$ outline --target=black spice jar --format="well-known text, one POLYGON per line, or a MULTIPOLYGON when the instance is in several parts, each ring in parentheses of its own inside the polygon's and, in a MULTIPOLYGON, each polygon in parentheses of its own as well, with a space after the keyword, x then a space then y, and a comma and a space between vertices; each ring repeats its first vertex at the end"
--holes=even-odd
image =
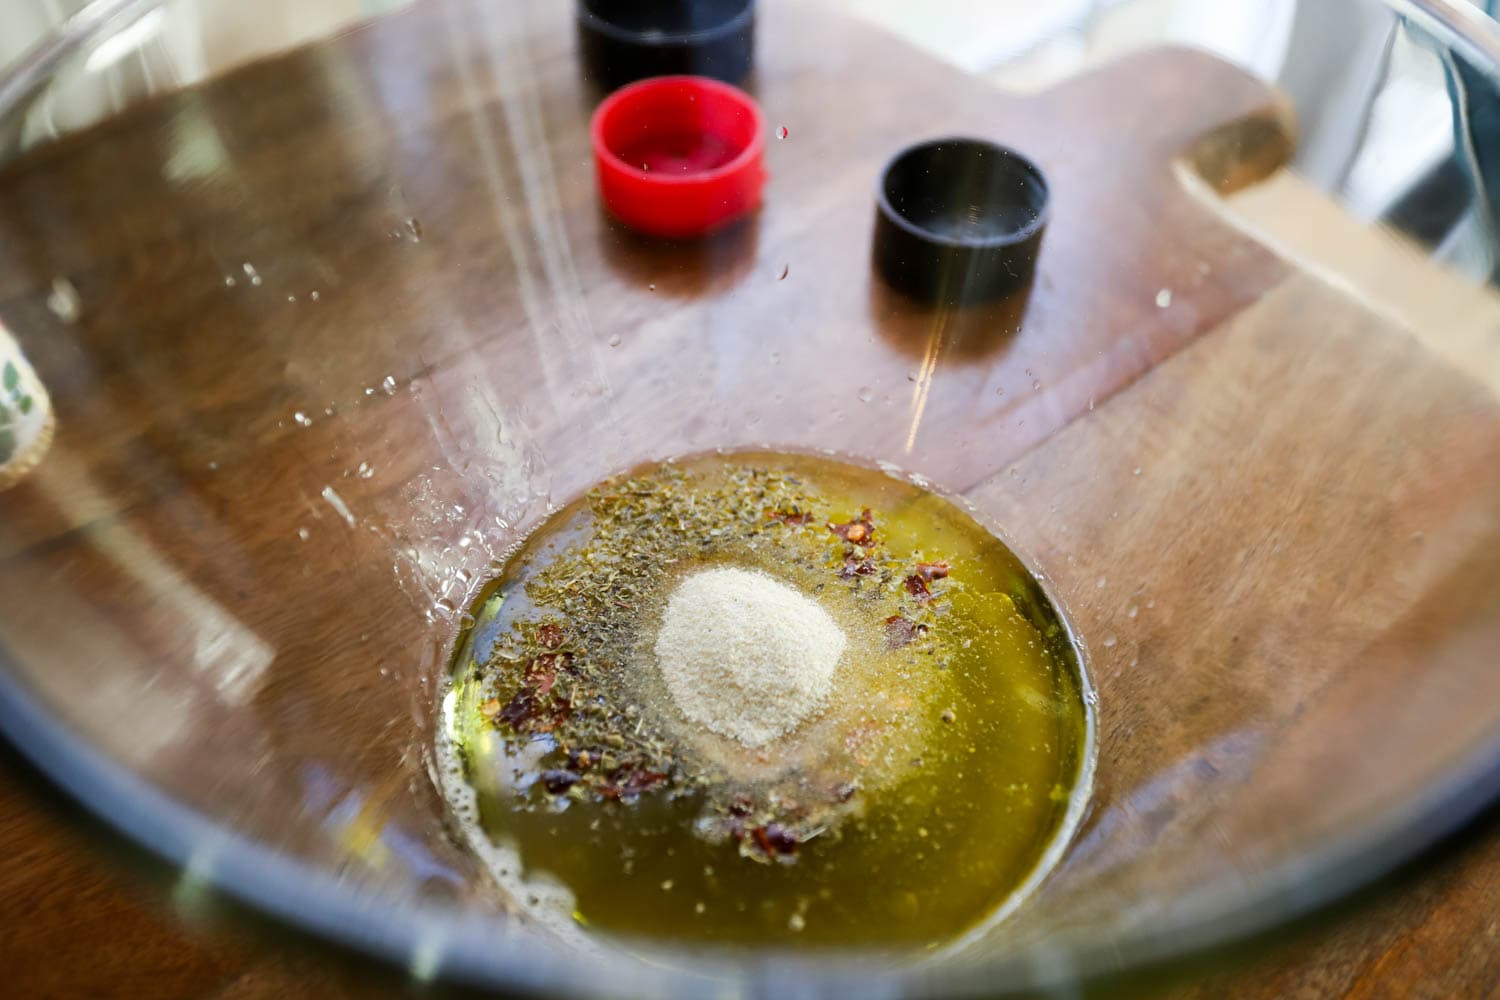
POLYGON ((608 91, 640 79, 668 75, 700 75, 739 85, 749 74, 753 63, 755 0, 577 0, 576 12, 581 60, 590 80, 608 91))
POLYGON ((945 138, 907 147, 888 164, 881 179, 873 252, 875 267, 889 284, 916 299, 948 305, 961 305, 998 299, 1030 284, 1048 215, 1049 188, 1040 170, 1020 153, 989 142, 970 138, 945 138))

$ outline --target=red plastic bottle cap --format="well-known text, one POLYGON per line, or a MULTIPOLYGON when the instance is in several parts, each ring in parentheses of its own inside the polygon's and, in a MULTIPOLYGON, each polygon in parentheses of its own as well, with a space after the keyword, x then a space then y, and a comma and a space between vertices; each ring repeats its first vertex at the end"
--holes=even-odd
POLYGON ((618 90, 603 101, 592 116, 591 135, 601 197, 609 211, 622 222, 642 232, 665 237, 699 236, 741 217, 758 206, 765 177, 763 166, 764 126, 761 111, 749 95, 728 84, 699 76, 668 76, 643 80, 618 90))

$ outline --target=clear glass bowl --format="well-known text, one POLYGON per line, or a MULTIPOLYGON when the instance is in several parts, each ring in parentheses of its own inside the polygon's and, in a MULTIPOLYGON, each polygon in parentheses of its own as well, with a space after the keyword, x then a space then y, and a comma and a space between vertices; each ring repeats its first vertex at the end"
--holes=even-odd
POLYGON ((56 438, 0 500, 0 729, 48 774, 125 833, 206 882, 297 926, 398 962, 412 974, 557 994, 970 995, 1075 981, 1186 954, 1287 919, 1370 878, 1479 810, 1500 781, 1500 419, 1492 177, 1500 30, 1458 1, 1098 4, 1074 25, 1005 19, 956 2, 909 26, 897 4, 759 4, 754 92, 772 129, 764 207, 753 218, 700 242, 656 243, 620 229, 596 205, 586 123, 598 95, 580 75, 567 5, 424 3, 355 26, 357 8, 326 2, 248 23, 235 5, 111 1, 89 5, 11 65, 0 90, 0 315, 51 401, 56 438), (651 458, 761 443, 887 461, 967 500, 1023 554, 1076 628, 1098 696, 1098 764, 1091 809, 1057 867, 1011 920, 917 964, 862 954, 572 954, 512 912, 447 825, 431 754, 450 649, 473 591, 545 512, 607 474, 651 458), (1048 173, 1053 209, 1030 295, 959 310, 929 307, 890 292, 869 268, 880 166, 906 144, 945 134, 972 134, 1018 148, 1048 173))

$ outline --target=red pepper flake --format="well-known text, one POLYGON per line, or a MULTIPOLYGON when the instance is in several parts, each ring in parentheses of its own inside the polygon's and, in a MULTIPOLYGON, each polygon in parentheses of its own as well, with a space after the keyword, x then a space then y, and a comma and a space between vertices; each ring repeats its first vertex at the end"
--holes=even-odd
POLYGON ((785 511, 774 509, 766 509, 763 515, 769 520, 773 520, 789 526, 797 527, 811 523, 814 519, 811 513, 794 508, 790 511, 785 511))
POLYGON ((541 663, 547 657, 539 657, 531 666, 526 673, 525 680, 526 686, 540 696, 544 696, 550 693, 556 681, 556 672, 549 665, 541 663))
POLYGON ((569 768, 579 771, 587 770, 597 764, 603 752, 596 749, 576 749, 569 752, 569 768))
POLYGON ((830 531, 852 544, 867 548, 871 547, 875 544, 874 533, 874 526, 869 508, 865 508, 858 519, 841 524, 830 523, 828 527, 830 531))
POLYGON ((557 769, 543 771, 540 777, 543 784, 547 791, 552 794, 563 794, 580 780, 579 774, 569 770, 557 769))
POLYGON ((888 648, 898 649, 908 645, 927 632, 929 628, 923 624, 916 623, 898 614, 887 618, 884 623, 888 648))
POLYGON ((839 576, 844 579, 851 579, 857 576, 869 576, 877 573, 877 569, 869 558, 860 558, 852 552, 847 552, 844 557, 843 565, 839 572, 839 576))
POLYGON ((928 583, 946 578, 950 575, 950 567, 946 561, 931 563, 917 562, 916 567, 916 573, 923 581, 928 583))
POLYGON ((544 648, 555 649, 564 643, 565 635, 560 625, 548 622, 540 626, 537 631, 537 640, 544 648))
POLYGON ((566 700, 554 699, 549 709, 544 713, 538 714, 532 721, 529 727, 532 732, 541 733, 551 732, 566 721, 571 712, 571 705, 566 700))
POLYGON ((537 696, 531 688, 522 688, 496 715, 497 720, 519 730, 533 718, 539 706, 537 696))
POLYGON ((780 859, 794 856, 797 849, 797 839, 794 833, 779 824, 773 822, 753 828, 750 832, 755 844, 766 856, 780 859))
POLYGON ((634 798, 664 784, 667 779, 666 773, 638 770, 623 774, 618 773, 609 780, 600 784, 599 793, 606 799, 611 801, 634 798))
POLYGON ((914 574, 905 578, 904 583, 905 589, 921 603, 931 599, 931 591, 926 581, 920 575, 914 574))
POLYGON ((550 699, 550 703, 544 704, 541 693, 533 687, 522 687, 495 716, 498 721, 507 725, 518 732, 544 733, 553 731, 567 719, 571 711, 571 706, 566 700, 556 697, 550 699))
POLYGON ((652 790, 664 784, 667 779, 667 775, 661 772, 647 771, 634 771, 625 782, 623 788, 625 795, 638 795, 652 790))

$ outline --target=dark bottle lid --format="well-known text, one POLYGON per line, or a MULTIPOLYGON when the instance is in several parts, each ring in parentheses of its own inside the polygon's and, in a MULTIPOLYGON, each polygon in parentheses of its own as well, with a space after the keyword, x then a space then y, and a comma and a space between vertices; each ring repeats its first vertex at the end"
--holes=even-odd
POLYGON ((636 80, 663 75, 699 75, 737 84, 746 79, 752 66, 755 0, 577 0, 576 10, 581 58, 590 79, 609 91, 636 80))
POLYGON ((944 138, 907 147, 887 165, 880 184, 873 253, 875 266, 890 285, 920 300, 955 305, 998 299, 1030 283, 1048 216, 1049 188, 1040 170, 1020 153, 986 141, 967 138, 944 138))

